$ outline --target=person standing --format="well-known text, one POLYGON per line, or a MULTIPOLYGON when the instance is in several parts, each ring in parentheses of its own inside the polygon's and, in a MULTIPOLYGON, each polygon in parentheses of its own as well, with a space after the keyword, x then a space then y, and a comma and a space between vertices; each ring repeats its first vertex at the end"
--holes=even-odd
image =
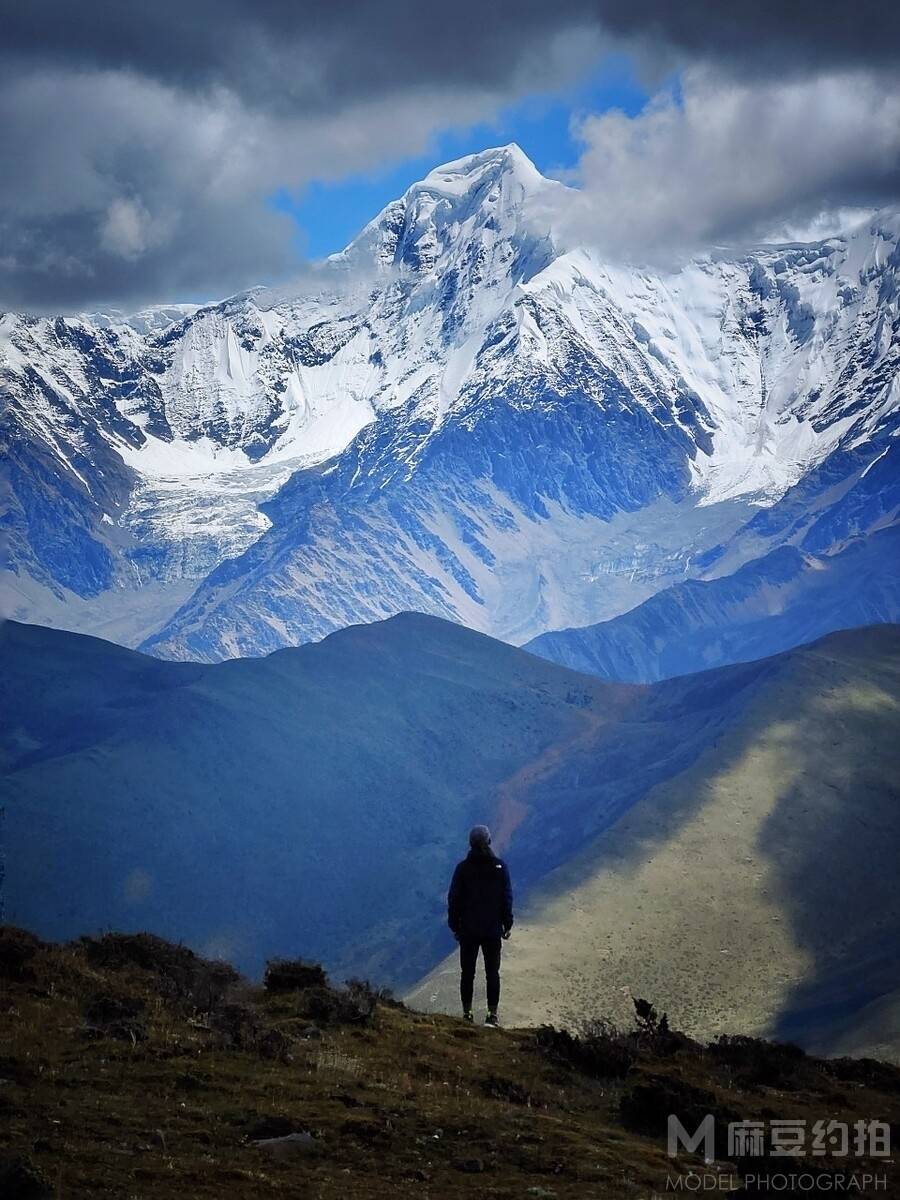
POLYGON ((455 867, 448 894, 448 925, 460 945, 460 996, 465 1020, 473 1021, 472 1005, 475 972, 479 950, 482 955, 485 972, 488 1010, 484 1024, 498 1026, 498 1010, 500 994, 500 965, 502 941, 508 938, 513 925, 513 898, 508 866, 492 851, 490 830, 485 825, 477 825, 470 831, 468 855, 455 867))

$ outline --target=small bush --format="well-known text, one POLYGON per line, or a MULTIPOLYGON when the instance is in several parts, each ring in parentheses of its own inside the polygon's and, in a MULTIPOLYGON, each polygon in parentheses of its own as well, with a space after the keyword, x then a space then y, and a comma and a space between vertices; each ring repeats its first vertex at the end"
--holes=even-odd
POLYGON ((328 986, 327 976, 321 965, 300 959, 275 959, 267 961, 264 979, 264 989, 270 993, 281 993, 306 990, 312 988, 324 988, 328 986))
POLYGON ((0 978, 12 981, 27 981, 35 978, 29 965, 38 950, 45 948, 45 943, 28 931, 14 926, 4 925, 0 927, 0 978))
POLYGON ((397 1003, 389 990, 376 987, 365 980, 353 978, 345 981, 345 994, 354 1010, 366 1021, 373 1015, 378 1004, 383 1003, 397 1003))
POLYGON ((0 1163, 0 1194, 7 1200, 50 1200, 55 1195, 55 1190, 39 1169, 29 1158, 17 1158, 0 1163))
POLYGON ((636 1050, 627 1036, 622 1034, 613 1026, 602 1020, 585 1022, 577 1034, 548 1025, 540 1027, 535 1034, 535 1041, 541 1050, 558 1063, 571 1066, 594 1078, 603 1079, 623 1079, 631 1069, 636 1057, 636 1050))
MULTIPOLYGON (((723 1138, 728 1122, 739 1119, 736 1114, 721 1107, 712 1093, 670 1076, 649 1076, 645 1082, 633 1086, 620 1100, 620 1117, 624 1126, 635 1133, 662 1139, 667 1136, 669 1115, 674 1115, 692 1133, 708 1113, 714 1115, 717 1140, 723 1138)), ((717 1145, 717 1154, 725 1155, 725 1145, 717 1145)))
POLYGON ((252 1141, 286 1137, 300 1131, 300 1126, 288 1118, 281 1115, 256 1116, 255 1121, 247 1131, 246 1137, 252 1141))
POLYGON ((773 1042, 748 1036, 734 1035, 722 1035, 708 1046, 709 1052, 717 1062, 727 1065, 731 1069, 735 1082, 746 1087, 766 1087, 797 1091, 809 1083, 812 1064, 802 1049, 794 1044, 773 1042))
POLYGON ((294 1042, 289 1036, 280 1030, 264 1023, 259 1012, 250 1005, 232 1001, 222 1005, 209 1016, 209 1028, 221 1038, 229 1048, 257 1053, 262 1057, 287 1063, 290 1059, 290 1050, 294 1042))
POLYGON ((291 1049, 294 1040, 277 1028, 271 1027, 258 1034, 256 1048, 261 1057, 286 1063, 291 1061, 291 1049))
POLYGON ((259 1015, 252 1006, 230 1001, 219 1006, 210 1017, 210 1028, 221 1035, 229 1046, 239 1049, 254 1049, 262 1028, 259 1015))
POLYGON ((900 1092, 900 1067, 889 1063, 867 1058, 856 1059, 844 1057, 825 1061, 820 1064, 822 1068, 827 1074, 840 1081, 857 1083, 885 1092, 900 1092))
POLYGON ((190 1071, 180 1073, 176 1076, 174 1082, 177 1089, 187 1092, 192 1093, 201 1091, 208 1087, 208 1081, 190 1071))
POLYGON ((346 981, 345 986, 365 992, 372 996, 377 1004, 405 1011, 406 1007, 405 1003, 395 995, 390 988, 376 985, 367 980, 355 978, 346 981))
POLYGON ((38 1076, 38 1072, 33 1064, 20 1058, 6 1055, 0 1055, 0 1079, 13 1082, 22 1086, 30 1086, 38 1076))
POLYGON ((640 1036, 650 1038, 656 1037, 661 1033, 665 1034, 669 1032, 668 1018, 666 1012, 659 1016, 654 1006, 645 999, 634 997, 633 1001, 636 1017, 636 1033, 640 1036))
POLYGON ((305 1011, 308 1017, 323 1024, 368 1024, 373 1017, 378 1003, 378 995, 367 983, 357 980, 350 980, 344 989, 336 989, 325 987, 311 989, 307 992, 305 1011))
POLYGON ((131 935, 110 933, 97 938, 83 937, 81 941, 89 963, 96 968, 118 970, 136 967, 155 975, 160 994, 167 998, 203 1011, 212 1011, 221 1001, 230 987, 240 979, 239 973, 228 963, 204 959, 185 946, 172 943, 147 932, 131 935))
POLYGON ((635 997, 633 1001, 635 1012, 635 1027, 632 1037, 637 1044, 650 1050, 656 1055, 665 1056, 688 1047, 700 1048, 698 1044, 684 1034, 671 1028, 665 1012, 660 1016, 654 1006, 647 1000, 635 997))
POLYGON ((517 1105, 528 1105, 532 1103, 532 1097, 528 1090, 515 1081, 493 1075, 492 1074, 479 1082, 479 1086, 484 1095, 490 1098, 503 1100, 517 1105))

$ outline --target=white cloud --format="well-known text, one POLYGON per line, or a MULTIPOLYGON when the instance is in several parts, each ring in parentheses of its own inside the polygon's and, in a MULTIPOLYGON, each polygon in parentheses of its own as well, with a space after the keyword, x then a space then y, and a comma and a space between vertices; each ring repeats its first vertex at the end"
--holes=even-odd
POLYGON ((618 111, 586 118, 577 130, 585 146, 578 171, 583 190, 564 219, 571 238, 596 244, 603 252, 638 259, 694 250, 718 243, 764 236, 776 226, 794 230, 833 227, 841 209, 889 202, 896 197, 900 167, 900 78, 895 74, 847 72, 780 82, 731 80, 709 69, 694 67, 683 75, 680 103, 670 93, 658 97, 633 119, 618 111))
POLYGON ((168 85, 123 71, 77 73, 47 69, 0 80, 0 160, 17 164, 0 182, 0 237, 8 277, 0 268, 0 307, 43 306, 45 295, 54 311, 94 303, 174 300, 223 295, 242 287, 290 275, 299 265, 294 221, 271 207, 267 197, 277 188, 300 189, 312 179, 336 179, 425 151, 435 130, 452 125, 468 125, 489 117, 509 98, 504 92, 466 87, 452 93, 424 88, 413 94, 385 94, 308 115, 250 108, 237 95, 221 88, 202 94, 186 94, 168 85))
POLYGON ((107 250, 123 258, 133 261, 140 257, 146 250, 149 244, 151 219, 149 213, 139 201, 133 199, 115 198, 110 203, 100 229, 100 244, 107 250))
POLYGON ((58 311, 87 306, 209 297, 292 274, 297 265, 296 227, 266 201, 275 188, 301 189, 311 179, 338 179, 424 153, 436 132, 490 121, 520 97, 570 85, 612 51, 631 53, 647 80, 684 70, 683 108, 663 96, 637 118, 604 114, 582 123, 584 196, 567 218, 574 237, 597 241, 608 254, 657 254, 772 229, 831 228, 836 210, 900 199, 897 156, 900 8, 873 0, 761 1, 735 19, 728 6, 701 0, 567 0, 457 5, 451 20, 441 6, 410 6, 407 0, 342 8, 310 1, 225 5, 215 0, 156 0, 152 6, 104 5, 103 21, 86 21, 81 6, 58 0, 12 6, 0 40, 0 160, 11 167, 0 175, 0 306, 58 311))

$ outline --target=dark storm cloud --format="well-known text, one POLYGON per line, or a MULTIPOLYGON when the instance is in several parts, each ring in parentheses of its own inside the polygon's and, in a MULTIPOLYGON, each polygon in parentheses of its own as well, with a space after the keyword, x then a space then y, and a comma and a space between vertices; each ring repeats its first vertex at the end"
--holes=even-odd
POLYGON ((492 118, 500 106, 537 87, 557 85, 586 68, 600 47, 562 33, 530 38, 495 26, 484 38, 412 7, 379 10, 378 4, 331 6, 192 2, 59 4, 37 1, 8 7, 0 40, 0 233, 0 308, 56 309, 219 294, 296 271, 296 230, 266 202, 274 187, 300 188, 312 178, 332 179, 424 151, 436 130, 492 118), (456 50, 462 44, 481 47, 482 59, 456 50))
POLYGON ((223 87, 238 94, 250 105, 285 112, 302 105, 304 112, 402 88, 495 84, 516 74, 526 61, 541 74, 543 36, 573 22, 553 18, 545 6, 528 1, 517 6, 462 4, 452 11, 443 6, 401 2, 289 3, 284 0, 258 0, 254 3, 231 0, 160 0, 149 6, 94 0, 80 6, 64 0, 36 0, 16 6, 4 22, 1 56, 26 64, 132 71, 187 91, 223 87))
POLYGON ((673 51, 678 55, 727 67, 740 75, 794 75, 834 68, 874 67, 900 63, 900 6, 887 0, 861 0, 855 3, 837 0, 663 0, 606 0, 591 6, 607 30, 673 51))
POLYGON ((288 273, 297 265, 292 224, 264 199, 278 185, 300 188, 311 178, 333 178, 424 150, 435 130, 489 119, 499 108, 530 91, 562 85, 582 74, 607 49, 634 52, 649 80, 677 67, 688 81, 688 109, 624 124, 584 123, 586 200, 578 219, 587 230, 601 214, 618 213, 638 246, 648 237, 694 240, 727 229, 753 228, 773 215, 808 216, 817 203, 870 203, 890 195, 895 140, 882 127, 893 114, 878 98, 896 91, 900 6, 865 0, 854 4, 789 0, 748 4, 624 0, 438 4, 398 0, 292 3, 282 0, 156 0, 152 5, 106 0, 33 0, 4 6, 0 49, 0 307, 67 308, 104 303, 129 304, 221 293, 288 273), (790 138, 808 140, 818 157, 800 155, 796 188, 768 172, 750 194, 735 195, 732 177, 745 139, 756 149, 749 161, 791 170, 790 138), (788 138, 777 136, 779 116, 765 96, 785 86, 792 106, 788 138), (832 150, 826 124, 843 96, 851 103, 832 150), (715 111, 740 88, 728 129, 716 124, 715 111), (871 153, 859 151, 870 119, 880 128, 871 153), (630 203, 633 187, 655 193, 658 202, 630 203), (609 196, 609 162, 615 162, 621 185, 609 196), (704 156, 704 137, 719 159, 714 170, 704 156), (828 118, 814 108, 825 94, 828 118), (696 182, 706 179, 699 209, 696 182))
POLYGON ((332 106, 336 100, 392 91, 401 79, 407 87, 480 85, 514 77, 525 64, 540 71, 547 37, 568 30, 593 30, 643 42, 656 53, 668 52, 727 63, 742 73, 795 72, 832 66, 877 65, 900 57, 900 6, 880 0, 757 0, 752 4, 715 0, 519 0, 487 4, 480 0, 458 0, 452 5, 409 0, 347 0, 329 5, 318 0, 162 0, 140 5, 105 0, 32 0, 10 7, 4 18, 2 54, 26 62, 97 68, 125 68, 192 91, 220 84, 255 102, 283 109, 294 104, 332 106))

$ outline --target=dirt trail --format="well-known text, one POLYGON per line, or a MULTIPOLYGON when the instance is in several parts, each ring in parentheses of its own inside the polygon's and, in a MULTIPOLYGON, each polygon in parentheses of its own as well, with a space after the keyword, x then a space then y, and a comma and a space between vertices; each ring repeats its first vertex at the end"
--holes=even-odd
POLYGON ((618 704, 607 704, 602 712, 587 708, 577 712, 580 725, 568 736, 551 743, 535 758, 520 768, 497 788, 494 821, 492 829, 494 846, 501 851, 508 847, 514 833, 531 811, 527 798, 535 785, 551 776, 562 764, 566 758, 574 753, 587 750, 600 738, 612 719, 621 720, 623 713, 637 701, 637 694, 629 694, 620 698, 618 704))

